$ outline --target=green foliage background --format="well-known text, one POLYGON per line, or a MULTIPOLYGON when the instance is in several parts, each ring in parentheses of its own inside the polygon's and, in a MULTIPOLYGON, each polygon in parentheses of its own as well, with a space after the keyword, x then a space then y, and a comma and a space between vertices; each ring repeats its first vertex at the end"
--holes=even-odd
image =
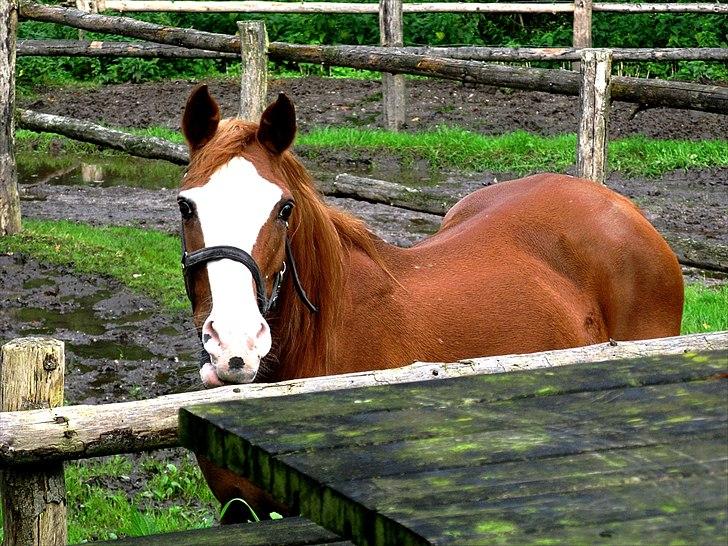
MULTIPOLYGON (((409 14, 404 17, 405 44, 413 45, 570 46, 572 37, 572 16, 568 14, 553 15, 549 14, 409 14)), ((18 85, 22 88, 52 84, 76 82, 103 83, 137 82, 168 78, 200 78, 224 74, 237 69, 237 63, 223 60, 124 59, 24 57, 18 59, 18 85)), ((127 15, 159 24, 230 34, 237 31, 236 21, 243 19, 265 19, 271 41, 307 44, 377 44, 379 37, 377 17, 372 15, 218 14, 150 13, 127 15)), ((728 47, 728 17, 721 15, 683 14, 619 14, 595 13, 593 17, 593 38, 595 47, 728 47)), ((620 63, 615 70, 624 74, 705 81, 728 81, 728 70, 725 63, 689 62, 620 63)), ((28 21, 19 24, 19 38, 33 38, 78 39, 78 30, 39 22, 28 21)), ((88 33, 87 39, 122 39, 100 34, 88 33)), ((310 67, 287 66, 282 68, 310 71, 310 67)))

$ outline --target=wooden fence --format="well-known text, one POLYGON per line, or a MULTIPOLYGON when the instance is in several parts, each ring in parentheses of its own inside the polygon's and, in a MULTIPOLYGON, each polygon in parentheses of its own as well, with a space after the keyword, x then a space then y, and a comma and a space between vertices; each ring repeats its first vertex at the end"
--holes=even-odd
MULTIPOLYGON (((623 13, 705 13, 728 14, 728 4, 711 3, 604 3, 582 0, 546 3, 514 2, 467 3, 461 2, 405 3, 401 0, 380 0, 376 3, 237 1, 137 0, 76 0, 76 8, 87 13, 97 13, 109 10, 123 12, 260 13, 319 14, 375 14, 379 15, 380 43, 384 47, 403 48, 403 13, 481 13, 498 14, 573 13, 573 48, 592 48, 592 12, 623 13)), ((200 52, 196 55, 179 49, 142 47, 132 48, 116 45, 99 46, 57 43, 42 48, 37 44, 21 44, 20 54, 26 54, 22 49, 33 51, 37 56, 44 50, 58 56, 63 48, 70 55, 98 55, 116 52, 128 56, 152 56, 152 51, 158 51, 162 56, 211 57, 210 52, 200 52)), ((383 114, 385 126, 392 130, 400 130, 405 123, 405 83, 402 74, 383 71, 382 75, 383 95, 383 114)), ((494 59, 493 48, 454 48, 426 49, 425 54, 472 60, 496 60, 504 62, 523 61, 524 53, 498 54, 500 58, 494 59)), ((725 50, 716 49, 711 53, 694 49, 672 50, 669 54, 672 60, 728 60, 725 50)), ((527 60, 579 60, 579 52, 556 54, 543 49, 539 52, 532 52, 527 60)), ((624 60, 619 53, 613 53, 614 60, 624 60)), ((423 48, 409 49, 410 53, 423 52, 423 48)), ((579 63, 574 62, 572 66, 578 71, 579 63)), ((642 58, 649 56, 649 51, 642 58)))
POLYGON ((488 373, 498 373, 616 359, 661 355, 728 348, 728 331, 634 342, 612 342, 587 347, 522 355, 512 355, 465 360, 453 363, 416 363, 402 368, 289 381, 276 384, 252 384, 221 387, 205 391, 165 396, 147 400, 99 405, 63 406, 64 351, 63 342, 39 338, 26 338, 6 343, 0 350, 0 495, 3 503, 4 523, 4 546, 20 545, 63 546, 66 542, 66 498, 63 461, 178 446, 177 415, 181 407, 204 403, 288 395, 376 385, 424 381, 488 373))

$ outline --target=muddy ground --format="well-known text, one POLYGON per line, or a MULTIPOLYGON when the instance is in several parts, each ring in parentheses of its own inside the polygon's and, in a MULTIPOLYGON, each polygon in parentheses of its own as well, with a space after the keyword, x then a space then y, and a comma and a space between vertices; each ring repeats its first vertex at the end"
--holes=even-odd
MULTIPOLYGON (((110 280, 79 275, 17 256, 0 256, 0 342, 25 334, 51 335, 67 341, 69 359, 66 397, 70 403, 110 401, 145 397, 200 387, 195 367, 196 339, 187 316, 162 312, 154 302, 134 294, 110 280)), ((408 128, 414 130, 442 125, 457 125, 493 135, 521 129, 546 136, 576 130, 576 98, 537 93, 500 91, 489 87, 473 87, 451 82, 408 80, 408 128)), ((634 199, 663 233, 724 250, 728 245, 725 211, 728 207, 728 168, 717 168, 698 171, 669 173, 655 180, 611 176, 608 185, 634 199)), ((178 222, 173 190, 149 190, 121 187, 63 186, 36 184, 22 187, 23 211, 26 218, 64 218, 99 224, 138 225, 176 232, 178 222)), ((20 99, 18 106, 125 127, 163 125, 177 129, 186 97, 195 82, 116 85, 90 90, 49 90, 31 99, 20 99)), ((271 82, 270 96, 285 90, 295 101, 302 130, 323 125, 377 126, 381 125, 379 83, 359 80, 309 78, 271 82)), ((611 136, 641 134, 656 138, 727 138, 726 116, 669 109, 637 111, 635 106, 616 102, 611 119, 611 136)), ((309 154, 302 150, 303 162, 322 179, 347 171, 396 181, 433 178, 425 164, 403 166, 381 154, 358 154, 355 160, 345 152, 309 154)), ((409 245, 437 229, 439 217, 342 199, 330 199, 333 203, 365 218, 378 234, 394 244, 409 245)), ((512 177, 508 175, 442 173, 437 179, 442 192, 465 194, 481 186, 512 177)), ((237 111, 238 84, 235 80, 209 82, 226 116, 237 111)))

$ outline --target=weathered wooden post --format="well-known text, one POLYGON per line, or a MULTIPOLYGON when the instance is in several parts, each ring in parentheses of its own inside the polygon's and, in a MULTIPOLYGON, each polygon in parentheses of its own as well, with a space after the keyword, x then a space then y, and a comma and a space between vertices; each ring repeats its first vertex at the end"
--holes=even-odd
MULTIPOLYGON (((405 84, 404 75, 387 73, 382 72, 383 96, 383 111, 385 128, 395 131, 401 129, 405 122, 405 84)), ((379 9, 380 44, 384 46, 403 47, 403 21, 402 0, 379 0, 379 9)))
POLYGON ((240 118, 257 122, 266 107, 267 93, 267 57, 268 39, 265 22, 261 21, 239 21, 238 25, 240 36, 242 61, 241 74, 240 118))
POLYGON ((608 133, 608 121, 611 98, 610 96, 612 51, 603 49, 587 49, 582 52, 581 59, 580 113, 579 126, 577 137, 577 175, 604 184, 606 176, 608 133))
POLYGON ((0 0, 0 236, 19 232, 21 228, 20 205, 17 184, 17 171, 14 152, 14 119, 16 38, 17 16, 17 0, 0 0))
MULTIPOLYGON (((61 546, 67 544, 66 497, 63 462, 48 463, 7 468, 0 473, 0 494, 3 504, 3 546, 61 546)), ((2 346, 0 353, 0 411, 16 411, 60 406, 63 402, 64 376, 65 367, 63 342, 57 340, 37 338, 24 338, 14 340, 2 346)))
MULTIPOLYGON (((593 0, 574 0, 573 37, 573 47, 578 48, 592 48, 592 10, 593 0)), ((576 71, 580 71, 580 63, 575 61, 572 65, 572 70, 576 71)))

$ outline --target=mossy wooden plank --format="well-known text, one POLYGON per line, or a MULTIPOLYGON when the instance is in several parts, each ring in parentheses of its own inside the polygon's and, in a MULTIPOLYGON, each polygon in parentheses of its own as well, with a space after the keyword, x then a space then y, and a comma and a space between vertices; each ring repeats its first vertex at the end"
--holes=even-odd
MULTIPOLYGON (((334 546, 342 543, 341 537, 306 519, 297 517, 278 520, 267 520, 255 523, 222 526, 172 533, 168 533, 139 537, 132 537, 106 542, 96 543, 111 546, 140 546, 144 545, 157 546, 228 546, 233 544, 243 546, 297 546, 326 544, 328 546, 334 546)), ((351 544, 349 541, 342 544, 351 544)))
MULTIPOLYGON (((502 413, 513 425, 482 431, 489 428, 487 421, 473 433, 455 425, 442 436, 409 439, 393 436, 381 445, 351 442, 343 429, 339 439, 327 445, 338 447, 322 450, 308 449, 321 435, 317 432, 306 438, 304 425, 298 443, 279 450, 273 425, 263 431, 238 424, 231 426, 226 415, 220 418, 223 424, 212 426, 201 419, 198 427, 190 427, 189 432, 197 435, 183 440, 185 444, 222 465, 243 465, 236 470, 247 475, 256 470, 251 467, 258 459, 244 454, 250 449, 266 458, 280 455, 281 460, 304 471, 314 472, 324 481, 335 480, 342 475, 355 479, 398 473, 418 472, 431 467, 448 468, 485 464, 490 462, 528 459, 630 446, 649 445, 670 442, 686 434, 725 430, 728 417, 725 406, 721 401, 726 399, 728 383, 719 380, 658 387, 665 391, 666 403, 654 393, 636 392, 633 397, 626 389, 618 399, 607 395, 597 402, 568 395, 557 397, 554 412, 541 421, 535 418, 537 410, 517 409, 502 413), (679 391, 679 396, 668 396, 671 389, 679 391)), ((268 462, 259 479, 271 479, 268 462)), ((426 432, 429 425, 425 422, 419 424, 426 432)), ((189 414, 190 423, 199 418, 189 414)))
POLYGON ((635 518, 654 523, 671 514, 706 513, 724 504, 727 493, 725 446, 728 442, 728 382, 716 378, 728 367, 726 351, 702 354, 473 377, 433 382, 311 394, 280 399, 239 402, 181 410, 181 442, 217 463, 251 479, 307 517, 359 544, 424 544, 441 541, 519 535, 525 543, 532 533, 551 532, 557 541, 562 528, 586 528, 598 524, 635 518))
POLYGON ((531 397, 544 397, 584 391, 592 391, 668 383, 676 383, 705 379, 728 369, 728 353, 724 350, 671 356, 629 359, 500 374, 492 374, 433 381, 317 393, 313 398, 307 394, 267 399, 264 404, 252 400, 249 404, 236 402, 195 406, 189 408, 202 417, 218 417, 225 414, 238 414, 248 427, 264 427, 272 423, 297 422, 301 415, 297 409, 300 401, 304 401, 309 422, 315 422, 321 417, 335 415, 342 416, 370 411, 387 411, 433 407, 461 407, 474 404, 531 397))
MULTIPOLYGON (((500 528, 500 533, 489 534, 486 541, 482 535, 468 536, 461 534, 448 540, 462 546, 482 546, 485 542, 490 545, 499 546, 509 546, 515 544, 539 546, 564 546, 600 544, 622 545, 633 544, 645 544, 683 546, 695 544, 720 544, 728 534, 726 509, 704 509, 698 512, 674 513, 669 515, 621 521, 615 521, 576 527, 563 527, 533 532, 524 532, 507 523, 503 524, 497 520, 482 523, 483 528, 490 526, 495 530, 500 528)), ((442 544, 448 541, 438 538, 437 543, 442 544)))
MULTIPOLYGON (((470 500, 429 510, 410 506, 396 507, 379 512, 382 516, 394 520, 430 542, 444 537, 455 539, 477 537, 486 542, 490 537, 505 534, 537 535, 553 529, 579 527, 607 522, 624 521, 663 516, 680 517, 680 514, 691 514, 725 508, 725 500, 728 493, 724 474, 719 480, 707 481, 701 477, 695 477, 658 482, 638 483, 598 490, 563 493, 495 501, 470 500)), ((725 535, 715 535, 714 540, 719 541, 725 535)))
POLYGON ((244 433, 246 439, 271 453, 281 453, 356 445, 373 445, 398 441, 442 437, 456 437, 488 431, 532 428, 534 424, 541 423, 549 427, 567 427, 589 420, 594 422, 598 434, 599 427, 614 421, 624 421, 638 429, 648 430, 652 427, 659 427, 666 421, 690 420, 698 411, 702 416, 722 415, 726 411, 714 403, 714 394, 723 387, 717 381, 697 381, 678 385, 667 384, 636 388, 613 389, 595 392, 583 392, 554 396, 471 404, 464 406, 442 406, 386 411, 364 411, 352 414, 323 416, 307 423, 304 430, 298 421, 282 421, 253 429, 245 420, 245 416, 231 412, 208 418, 218 426, 233 433, 244 433))
POLYGON ((480 468, 464 467, 411 474, 379 477, 356 481, 344 480, 329 485, 357 502, 375 510, 399 503, 424 507, 458 503, 463 497, 493 500, 610 487, 629 483, 655 481, 695 476, 711 477, 725 473, 728 451, 721 437, 711 440, 589 453, 544 460, 535 465, 532 461, 518 461, 487 465, 480 468))

